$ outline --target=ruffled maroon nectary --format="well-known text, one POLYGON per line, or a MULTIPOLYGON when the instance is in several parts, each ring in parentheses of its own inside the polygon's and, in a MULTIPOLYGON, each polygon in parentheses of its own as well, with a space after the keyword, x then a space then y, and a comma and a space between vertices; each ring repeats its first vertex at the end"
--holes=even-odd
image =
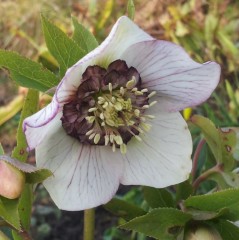
POLYGON ((87 67, 82 76, 82 81, 76 92, 74 98, 63 107, 62 125, 67 134, 77 139, 82 143, 89 144, 103 145, 114 144, 117 148, 122 144, 126 144, 133 136, 137 136, 140 132, 139 126, 144 112, 148 105, 148 93, 147 89, 141 90, 141 79, 137 70, 133 67, 128 67, 125 61, 120 60, 116 60, 109 65, 107 69, 101 67, 96 65, 87 67))

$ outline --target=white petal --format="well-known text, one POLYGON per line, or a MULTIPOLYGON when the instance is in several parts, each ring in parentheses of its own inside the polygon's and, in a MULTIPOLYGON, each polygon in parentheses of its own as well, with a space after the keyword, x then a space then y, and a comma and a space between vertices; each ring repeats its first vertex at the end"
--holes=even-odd
POLYGON ((125 15, 116 22, 107 38, 103 41, 101 45, 91 52, 84 57, 79 61, 71 68, 67 72, 65 76, 58 87, 57 92, 57 100, 60 102, 64 101, 73 93, 80 83, 81 77, 85 70, 88 66, 97 65, 104 67, 106 67, 113 61, 121 58, 122 53, 131 45, 139 42, 148 40, 152 40, 153 38, 142 30, 128 18, 125 15))
POLYGON ((23 130, 26 136, 27 141, 28 145, 28 149, 29 151, 35 148, 45 137, 48 131, 49 126, 50 127, 49 123, 53 120, 59 111, 60 110, 60 106, 57 101, 53 98, 52 102, 42 109, 33 115, 25 119, 23 123, 23 130))
POLYGON ((153 128, 142 137, 142 142, 132 139, 127 146, 127 152, 125 156, 125 161, 124 174, 121 183, 127 185, 143 185, 161 188, 179 183, 187 179, 191 170, 192 162, 191 163, 192 143, 191 136, 186 123, 180 114, 181 113, 161 113, 163 112, 157 114, 152 124, 153 128))
POLYGON ((107 202, 113 197, 119 186, 119 179, 121 178, 123 165, 122 158, 120 153, 113 153, 110 147, 101 146, 83 145, 79 143, 79 141, 67 135, 62 128, 60 122, 50 129, 47 137, 36 149, 37 166, 43 168, 47 168, 53 172, 54 176, 48 179, 43 183, 53 200, 60 209, 73 211, 78 210, 82 210, 98 206, 107 202))
POLYGON ((184 50, 179 46, 170 42, 153 40, 154 41, 147 41, 135 44, 129 47, 125 52, 121 58, 127 61, 128 66, 133 66, 138 70, 141 76, 144 87, 157 91, 157 97, 160 103, 159 110, 174 111, 178 111, 190 106, 195 106, 205 101, 211 94, 219 82, 220 74, 220 66, 214 62, 209 62, 202 64, 194 62, 184 50))

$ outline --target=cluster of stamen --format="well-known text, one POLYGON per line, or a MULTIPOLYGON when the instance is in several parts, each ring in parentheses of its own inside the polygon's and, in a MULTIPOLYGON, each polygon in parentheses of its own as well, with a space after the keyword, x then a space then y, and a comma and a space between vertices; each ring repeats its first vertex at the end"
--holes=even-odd
MULTIPOLYGON (((123 154, 126 154, 128 141, 133 137, 140 141, 141 141, 139 134, 150 130, 151 126, 147 121, 154 118, 154 116, 145 114, 145 110, 156 104, 156 101, 149 103, 149 99, 155 95, 155 92, 149 92, 147 88, 141 89, 141 80, 137 71, 133 68, 128 68, 125 62, 118 60, 111 65, 110 71, 104 70, 101 74, 94 87, 87 85, 88 94, 79 95, 79 90, 77 94, 78 100, 74 100, 64 106, 62 120, 63 126, 68 134, 77 138, 83 143, 99 145, 112 146, 113 153, 118 147, 123 154), (112 81, 104 83, 104 79, 110 76, 112 81), (81 121, 81 126, 79 126, 79 118, 81 121), (116 72, 118 74, 116 79, 115 76, 116 72), (82 125, 84 125, 85 129, 82 129, 82 125), (73 110, 70 114, 69 109, 73 110), (120 77, 121 81, 118 80, 120 77)), ((81 84, 78 89, 81 90, 81 84)), ((95 72, 92 76, 96 76, 95 72)), ((99 70, 97 70, 98 77, 99 70)))

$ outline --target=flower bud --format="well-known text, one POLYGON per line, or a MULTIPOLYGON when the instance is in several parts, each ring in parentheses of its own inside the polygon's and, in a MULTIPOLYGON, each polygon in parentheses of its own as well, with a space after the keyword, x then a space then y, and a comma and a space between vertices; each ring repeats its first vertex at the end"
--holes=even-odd
POLYGON ((19 170, 15 167, 8 163, 2 160, 0 160, 0 195, 9 199, 14 199, 19 197, 24 187, 25 181, 25 174, 19 170))
POLYGON ((195 229, 191 230, 193 229, 188 230, 185 235, 185 240, 222 240, 222 238, 219 233, 218 233, 216 229, 206 226, 200 226, 195 229))

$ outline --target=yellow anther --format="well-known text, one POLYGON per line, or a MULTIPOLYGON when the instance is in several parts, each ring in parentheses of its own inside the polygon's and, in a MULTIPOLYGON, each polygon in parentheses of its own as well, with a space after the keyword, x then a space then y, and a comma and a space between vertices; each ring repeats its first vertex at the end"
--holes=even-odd
POLYGON ((138 91, 138 88, 136 87, 134 88, 130 91, 134 92, 138 91))
POLYGON ((110 134, 110 142, 113 143, 114 141, 114 137, 115 135, 114 134, 110 134))
POLYGON ((149 105, 144 105, 143 104, 142 109, 148 109, 149 107, 149 105))
POLYGON ((104 121, 103 123, 102 121, 101 126, 105 126, 106 125, 104 121))
POLYGON ((154 106, 157 102, 158 101, 154 101, 149 104, 150 107, 154 106))
POLYGON ((143 95, 143 92, 139 91, 135 91, 134 94, 137 96, 143 95))
POLYGON ((115 152, 116 148, 115 144, 113 143, 112 147, 112 151, 115 152))
POLYGON ((142 122, 140 124, 143 128, 145 131, 149 131, 151 129, 152 125, 142 122))
POLYGON ((100 134, 98 132, 94 137, 94 143, 97 144, 99 142, 100 138, 100 134))
POLYGON ((120 87, 120 94, 123 96, 125 92, 125 89, 122 87, 120 87))
POLYGON ((115 122, 111 119, 106 119, 106 123, 110 126, 115 126, 115 122))
POLYGON ((134 112, 135 116, 139 117, 140 113, 140 110, 139 109, 135 109, 134 112))
POLYGON ((123 144, 123 142, 122 137, 118 135, 119 136, 115 136, 114 138, 115 142, 119 145, 123 144))
POLYGON ((93 108, 91 108, 87 111, 89 112, 93 112, 97 110, 97 108, 95 107, 93 108))
POLYGON ((152 91, 148 96, 148 98, 149 98, 153 97, 156 93, 156 91, 152 91))
POLYGON ((87 132, 86 133, 87 136, 93 133, 94 130, 92 129, 87 132))
POLYGON ((121 111, 122 109, 123 108, 121 103, 120 102, 116 102, 114 105, 114 107, 117 111, 121 111))
POLYGON ((105 146, 107 146, 109 142, 109 136, 107 135, 106 134, 104 138, 105 140, 105 146))
POLYGON ((122 154, 126 154, 127 150, 127 148, 126 144, 121 144, 120 146, 120 150, 122 154))
POLYGON ((115 103, 116 102, 116 98, 114 97, 111 98, 112 103, 115 103))
POLYGON ((112 83, 109 83, 108 86, 110 93, 112 93, 112 88, 113 90, 112 86, 112 83))
POLYGON ((94 138, 96 134, 97 133, 92 133, 89 137, 90 140, 94 138))
POLYGON ((142 89, 141 92, 143 93, 148 92, 148 89, 146 88, 144 89, 142 89))
POLYGON ((104 114, 102 113, 100 113, 100 117, 103 121, 104 119, 104 114))
POLYGON ((89 123, 93 123, 95 120, 95 116, 88 116, 85 118, 89 123))
POLYGON ((129 80, 126 84, 126 88, 129 89, 133 88, 136 83, 136 78, 133 76, 131 80, 129 80))
POLYGON ((142 139, 137 135, 134 136, 138 141, 142 141, 142 139))
POLYGON ((110 103, 106 102, 103 104, 103 108, 107 108, 107 107, 109 104, 110 103))

